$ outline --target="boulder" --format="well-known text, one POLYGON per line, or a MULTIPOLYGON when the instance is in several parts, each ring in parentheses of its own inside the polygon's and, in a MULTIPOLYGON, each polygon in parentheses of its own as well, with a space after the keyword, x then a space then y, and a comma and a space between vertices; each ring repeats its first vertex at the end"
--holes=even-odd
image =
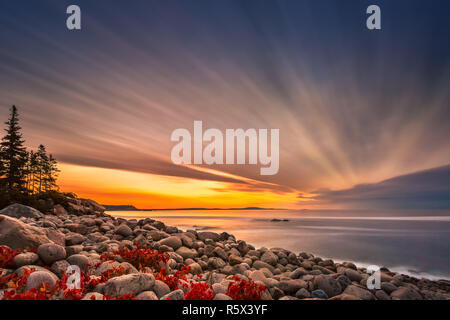
POLYGON ((51 241, 47 236, 45 230, 37 227, 30 226, 22 222, 17 219, 4 215, 0 215, 0 245, 5 245, 13 249, 25 249, 27 248, 34 249, 42 244, 46 243, 50 243, 51 241))
POLYGON ((280 281, 277 285, 277 287, 287 294, 290 295, 294 295, 302 288, 308 288, 308 284, 304 280, 298 279, 292 279, 290 280, 284 280, 280 281))
POLYGON ((423 300, 423 297, 417 291, 412 289, 413 288, 405 287, 401 287, 391 293, 390 295, 393 301, 394 300, 423 300))
POLYGON ((136 298, 138 300, 159 300, 155 292, 151 291, 144 291, 137 295, 136 298))
POLYGON ((168 237, 163 239, 158 242, 161 246, 164 245, 165 245, 173 249, 174 250, 176 250, 182 246, 182 242, 179 237, 175 236, 170 236, 168 237))
POLYGON ((160 300, 184 300, 184 291, 180 289, 173 291, 167 294, 160 298, 160 300))
POLYGON ((328 297, 332 297, 337 295, 341 293, 342 292, 342 288, 340 284, 336 279, 331 276, 327 275, 319 275, 314 278, 313 285, 314 283, 314 288, 322 290, 326 293, 328 297))
POLYGON ((193 258, 197 256, 197 251, 193 249, 190 249, 186 247, 182 246, 176 250, 176 253, 183 257, 183 259, 193 258))
POLYGON ((214 300, 231 300, 233 299, 229 296, 223 293, 219 293, 215 295, 213 299, 214 300))
POLYGON ((66 246, 71 246, 78 245, 84 242, 86 239, 83 235, 76 233, 70 233, 65 236, 65 242, 66 246))
POLYGON ((14 258, 14 262, 17 268, 27 265, 33 265, 38 261, 39 257, 36 253, 30 252, 26 252, 16 255, 14 258))
POLYGON ((42 218, 44 215, 39 211, 31 207, 16 203, 12 204, 5 208, 0 211, 0 215, 4 215, 18 219, 22 217, 29 218, 42 218))
POLYGON ((155 280, 153 290, 157 296, 159 298, 160 298, 166 295, 171 291, 168 285, 162 281, 158 280, 155 280))
POLYGON ((150 274, 142 273, 135 274, 130 274, 117 277, 111 279, 107 281, 104 287, 104 294, 107 294, 113 297, 121 296, 127 294, 134 294, 136 295, 144 291, 148 291, 152 290, 155 282, 154 276, 150 274))
POLYGON ((354 285, 350 285, 345 289, 343 293, 346 294, 354 296, 362 300, 375 300, 375 298, 373 294, 369 291, 359 286, 354 285))
POLYGON ((66 260, 60 260, 53 263, 50 269, 50 271, 57 275, 60 278, 64 276, 67 272, 68 269, 70 265, 66 260))
POLYGON ((103 300, 104 296, 103 294, 96 292, 88 292, 90 293, 86 293, 82 300, 103 300))
POLYGON ((43 244, 38 247, 37 252, 42 261, 48 265, 50 265, 54 262, 55 262, 59 260, 65 259, 66 255, 66 251, 65 248, 59 245, 52 243, 46 243, 48 244, 43 244))
POLYGON ((278 261, 278 256, 273 253, 272 251, 268 250, 261 256, 261 261, 262 261, 273 266, 276 266, 278 261))
POLYGON ((37 289, 39 290, 43 284, 44 285, 49 289, 52 289, 56 284, 58 280, 59 280, 57 276, 51 272, 46 270, 47 271, 36 271, 31 273, 27 279, 26 285, 26 289, 24 290, 28 291, 33 288, 37 289))
POLYGON ((58 204, 54 206, 53 210, 53 214, 57 216, 66 215, 68 214, 66 210, 62 205, 58 204))
POLYGON ((125 224, 121 224, 115 231, 115 233, 120 235, 124 237, 127 237, 133 234, 133 232, 131 228, 125 224))
POLYGON ((198 232, 197 235, 198 239, 204 242, 206 239, 210 239, 214 241, 218 241, 220 237, 220 236, 218 233, 206 231, 204 232, 198 232))

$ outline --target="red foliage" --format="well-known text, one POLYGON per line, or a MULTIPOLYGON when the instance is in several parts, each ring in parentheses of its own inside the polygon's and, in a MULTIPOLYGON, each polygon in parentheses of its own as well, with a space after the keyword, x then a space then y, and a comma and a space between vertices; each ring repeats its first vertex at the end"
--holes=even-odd
POLYGON ((230 296, 234 300, 262 300, 261 293, 267 289, 264 285, 257 284, 250 279, 247 281, 240 278, 236 276, 233 276, 234 282, 230 282, 226 295, 230 296))
POLYGON ((166 263, 170 259, 168 253, 154 250, 148 247, 137 245, 136 248, 130 249, 126 247, 122 247, 118 250, 114 251, 113 254, 109 253, 104 254, 100 257, 104 260, 113 260, 115 255, 119 255, 125 261, 131 264, 139 270, 141 270, 147 267, 151 268, 157 271, 160 269, 159 262, 166 263))
POLYGON ((7 300, 48 300, 49 296, 45 291, 45 289, 43 290, 38 290, 34 288, 30 289, 30 290, 23 293, 16 293, 16 290, 5 290, 4 295, 4 299, 7 300))
POLYGON ((22 252, 19 250, 14 250, 8 247, 4 246, 0 246, 0 268, 15 268, 14 257, 17 255, 22 252))
POLYGON ((211 300, 215 297, 213 290, 211 286, 204 282, 200 282, 194 283, 191 282, 190 287, 190 291, 185 294, 184 299, 187 300, 211 300))
POLYGON ((186 266, 182 266, 181 270, 177 270, 174 274, 170 275, 167 274, 167 272, 166 268, 161 268, 159 272, 155 275, 155 280, 159 280, 164 282, 165 283, 169 286, 171 290, 175 290, 178 289, 178 284, 180 284, 182 280, 187 281, 186 275, 190 272, 191 268, 192 267, 186 266))

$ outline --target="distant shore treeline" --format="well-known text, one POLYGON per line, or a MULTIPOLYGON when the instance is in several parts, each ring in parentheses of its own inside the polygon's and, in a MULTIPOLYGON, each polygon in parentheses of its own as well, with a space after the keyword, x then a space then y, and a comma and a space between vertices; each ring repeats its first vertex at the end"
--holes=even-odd
POLYGON ((15 202, 36 206, 36 202, 42 197, 51 198, 57 195, 59 188, 56 182, 59 171, 56 160, 52 154, 48 154, 44 145, 40 144, 36 150, 28 150, 24 145, 25 141, 22 135, 19 123, 19 115, 16 107, 12 106, 10 110, 10 115, 8 121, 6 121, 5 136, 1 139, 0 150, 0 207, 4 207, 9 204, 15 202))

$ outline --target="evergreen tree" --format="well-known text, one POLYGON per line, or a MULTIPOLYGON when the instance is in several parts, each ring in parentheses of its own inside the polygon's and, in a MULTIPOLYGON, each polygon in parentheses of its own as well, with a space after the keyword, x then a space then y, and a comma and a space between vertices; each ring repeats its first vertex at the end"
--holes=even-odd
POLYGON ((37 188, 37 192, 40 193, 46 190, 47 178, 49 171, 49 159, 46 152, 45 146, 41 144, 40 146, 39 144, 38 151, 36 152, 37 164, 36 170, 37 188))
POLYGON ((21 128, 19 125, 19 118, 16 106, 12 106, 9 120, 5 124, 7 125, 6 134, 2 139, 0 146, 0 154, 1 170, 2 176, 1 181, 2 189, 10 195, 26 191, 26 173, 27 153, 26 149, 23 145, 24 141, 20 132, 21 128))

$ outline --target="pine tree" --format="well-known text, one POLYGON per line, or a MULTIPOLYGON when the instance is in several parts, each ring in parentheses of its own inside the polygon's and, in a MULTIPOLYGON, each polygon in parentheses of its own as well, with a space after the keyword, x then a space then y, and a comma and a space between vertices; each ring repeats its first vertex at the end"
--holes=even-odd
POLYGON ((49 155, 48 170, 46 179, 47 191, 56 190, 60 189, 59 188, 56 183, 57 178, 60 171, 57 166, 57 162, 55 158, 54 158, 52 154, 49 155))
POLYGON ((7 125, 6 134, 2 139, 0 150, 0 158, 2 174, 1 182, 2 188, 10 195, 26 191, 26 173, 27 153, 26 149, 23 145, 24 141, 20 132, 21 128, 19 125, 19 118, 16 106, 12 106, 9 120, 5 124, 7 125))
POLYGON ((46 152, 45 146, 41 144, 42 145, 39 145, 37 153, 36 151, 37 165, 36 170, 37 188, 37 192, 40 193, 46 190, 46 178, 48 174, 49 170, 49 159, 46 152))

